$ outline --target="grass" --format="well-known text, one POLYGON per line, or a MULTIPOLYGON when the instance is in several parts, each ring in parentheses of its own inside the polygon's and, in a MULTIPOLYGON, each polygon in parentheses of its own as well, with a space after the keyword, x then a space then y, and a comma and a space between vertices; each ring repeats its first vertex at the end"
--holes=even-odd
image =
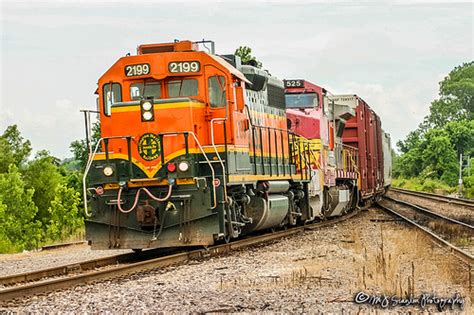
MULTIPOLYGON (((440 180, 415 178, 403 178, 392 178, 392 186, 416 191, 434 193, 444 195, 449 195, 454 193, 458 191, 458 186, 450 186, 440 180)), ((474 175, 463 177, 463 197, 466 198, 474 199, 474 175)))
POLYGON ((427 192, 445 195, 451 194, 457 190, 457 187, 452 187, 438 180, 429 179, 411 178, 407 179, 403 178, 392 178, 392 186, 395 187, 407 189, 416 191, 427 192))

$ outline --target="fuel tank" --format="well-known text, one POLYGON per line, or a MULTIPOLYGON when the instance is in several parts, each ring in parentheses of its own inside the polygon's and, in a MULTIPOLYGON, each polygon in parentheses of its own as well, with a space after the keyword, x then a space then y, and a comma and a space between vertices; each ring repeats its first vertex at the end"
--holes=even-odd
POLYGON ((289 206, 289 201, 287 197, 283 195, 273 194, 275 195, 269 195, 267 199, 260 197, 252 197, 250 203, 247 208, 247 215, 253 219, 253 223, 249 227, 249 231, 256 231, 270 228, 279 226, 280 224, 285 218, 288 212, 289 206))

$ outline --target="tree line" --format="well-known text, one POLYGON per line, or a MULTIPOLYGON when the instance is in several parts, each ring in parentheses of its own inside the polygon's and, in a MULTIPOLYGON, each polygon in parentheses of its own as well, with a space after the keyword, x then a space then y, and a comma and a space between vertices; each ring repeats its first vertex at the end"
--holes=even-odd
POLYGON ((84 221, 81 198, 82 177, 81 162, 75 162, 80 150, 78 146, 81 142, 75 142, 76 146, 75 159, 61 161, 44 150, 40 151, 31 159, 32 150, 30 141, 23 138, 16 125, 8 126, 0 138, 0 253, 13 252, 37 248, 43 244, 66 239, 77 234, 79 238, 83 233, 84 221))
POLYGON ((397 143, 401 155, 395 155, 393 175, 396 179, 393 185, 419 190, 430 191, 443 190, 449 193, 457 189, 459 174, 459 158, 461 154, 465 157, 463 164, 462 176, 464 187, 464 196, 474 199, 474 170, 469 173, 467 157, 471 157, 471 166, 474 161, 474 62, 467 62, 454 68, 439 84, 439 98, 432 101, 429 113, 415 131, 410 132, 406 139, 397 143))

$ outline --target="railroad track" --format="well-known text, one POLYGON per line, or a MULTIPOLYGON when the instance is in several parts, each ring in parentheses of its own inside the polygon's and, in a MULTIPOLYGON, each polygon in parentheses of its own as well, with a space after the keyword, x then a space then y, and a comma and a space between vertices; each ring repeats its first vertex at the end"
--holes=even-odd
POLYGON ((448 217, 411 203, 405 201, 399 200, 385 196, 381 202, 377 203, 379 207, 405 221, 411 225, 425 232, 431 238, 438 243, 449 248, 452 253, 467 263, 470 269, 474 262, 474 257, 472 253, 474 236, 474 226, 448 217), (458 239, 458 236, 463 240, 468 243, 469 251, 452 242, 453 236, 457 236, 453 239, 458 239), (384 201, 389 201, 390 205, 386 205, 384 201), (450 234, 455 232, 457 235, 450 234), (403 207, 394 207, 396 205, 403 207))
POLYGON ((39 270, 30 272, 4 276, 0 277, 0 285, 5 286, 10 286, 22 283, 37 281, 42 279, 54 277, 65 276, 96 269, 97 268, 123 263, 128 263, 151 258, 158 256, 161 253, 169 253, 169 251, 151 250, 148 250, 137 253, 133 252, 100 258, 74 263, 39 270))
MULTIPOLYGON (((206 258, 220 255, 246 247, 268 242, 303 232, 306 230, 312 230, 336 224, 348 219, 360 213, 360 211, 355 211, 343 216, 329 220, 267 234, 254 236, 224 244, 178 253, 131 263, 114 266, 110 268, 79 274, 74 274, 69 276, 30 283, 23 285, 17 285, 0 290, 0 302, 21 298, 26 296, 42 294, 52 291, 69 288, 79 285, 96 282, 155 269, 178 263, 183 263, 192 260, 206 258)), ((11 276, 3 281, 8 284, 18 284, 25 281, 32 281, 48 277, 63 275, 68 275, 67 270, 70 266, 68 265, 55 268, 50 268, 57 270, 45 272, 45 270, 18 275, 11 276)), ((112 257, 100 259, 81 263, 86 270, 90 270, 101 264, 107 265, 111 265, 117 262, 117 257, 122 257, 129 254, 123 254, 112 257)), ((151 251, 145 251, 141 253, 146 253, 151 251)))
POLYGON ((421 192, 391 187, 389 190, 394 192, 408 195, 417 196, 421 198, 428 199, 461 206, 472 209, 474 210, 474 200, 462 198, 458 198, 429 193, 425 192, 421 192))
POLYGON ((76 242, 60 243, 49 245, 45 245, 41 247, 41 251, 50 250, 61 248, 87 244, 87 242, 85 241, 74 241, 76 242))

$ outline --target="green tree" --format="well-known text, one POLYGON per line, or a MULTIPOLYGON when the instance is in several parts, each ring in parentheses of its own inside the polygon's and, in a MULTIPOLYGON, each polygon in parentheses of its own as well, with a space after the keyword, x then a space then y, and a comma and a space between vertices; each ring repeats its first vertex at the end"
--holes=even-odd
POLYGON ((48 210, 52 201, 55 197, 56 191, 56 187, 64 181, 59 167, 60 161, 56 158, 50 155, 48 151, 43 150, 38 152, 33 160, 28 163, 23 175, 26 187, 34 190, 33 200, 38 209, 36 216, 36 219, 41 221, 45 225, 49 223, 50 219, 50 213, 48 210))
POLYGON ((456 185, 456 177, 457 163, 456 152, 448 134, 445 130, 439 129, 432 129, 427 132, 426 137, 421 154, 423 162, 423 167, 424 177, 430 177, 443 180, 447 184, 452 185, 456 185))
MULTIPOLYGON (((440 83, 439 98, 431 103, 430 112, 416 130, 410 132, 404 141, 399 141, 397 144, 402 154, 395 164, 393 173, 405 178, 415 178, 419 181, 430 180, 431 184, 439 186, 447 184, 453 186, 457 185, 458 169, 458 160, 459 154, 474 155, 474 62, 469 62, 456 67, 440 83)), ((431 186, 422 182, 420 186, 425 187, 431 186)), ((471 185, 470 178, 465 186, 471 185)))
POLYGON ((474 119, 470 120, 454 121, 450 122, 445 125, 444 130, 446 130, 450 140, 456 149, 457 155, 461 154, 474 156, 474 119))
POLYGON ((19 131, 16 124, 8 127, 0 137, 0 173, 6 173, 8 170, 10 165, 13 164, 21 168, 27 160, 32 150, 30 140, 24 140, 19 131))
POLYGON ((48 210, 50 214, 50 221, 48 225, 47 232, 48 238, 55 240, 64 238, 70 236, 80 228, 83 227, 83 221, 79 209, 80 197, 78 192, 64 184, 60 184, 55 190, 55 196, 51 203, 51 205, 48 210))
POLYGON ((442 128, 447 123, 452 121, 469 120, 474 120, 474 61, 463 64, 454 68, 444 80, 440 84, 440 98, 432 102, 430 109, 430 113, 425 120, 428 125, 433 128, 442 128))
POLYGON ((257 58, 251 55, 252 51, 251 47, 245 46, 240 46, 240 47, 236 49, 234 54, 240 57, 242 61, 243 64, 252 64, 259 68, 263 67, 262 66, 262 63, 256 59, 257 58))
POLYGON ((42 237, 41 226, 41 222, 34 220, 38 210, 32 199, 34 193, 34 189, 27 189, 21 177, 21 175, 16 165, 10 165, 8 172, 0 174, 0 203, 2 210, 2 214, 0 217, 0 231, 2 231, 3 246, 10 244, 14 245, 16 249, 20 250, 25 249, 31 249, 37 247, 42 237))

